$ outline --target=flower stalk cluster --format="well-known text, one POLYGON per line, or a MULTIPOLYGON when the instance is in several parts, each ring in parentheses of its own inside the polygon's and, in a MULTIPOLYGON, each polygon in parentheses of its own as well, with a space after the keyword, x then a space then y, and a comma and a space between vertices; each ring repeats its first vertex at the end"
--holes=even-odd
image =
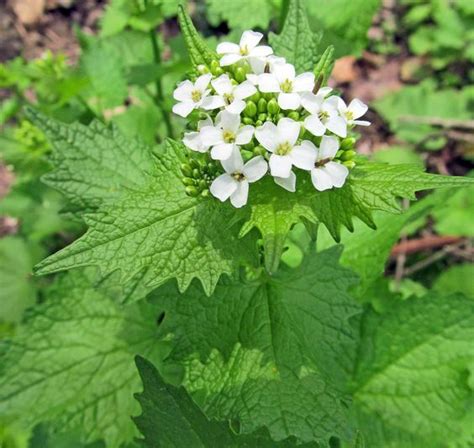
POLYGON ((355 163, 355 139, 348 134, 355 125, 368 126, 370 122, 359 120, 367 110, 367 106, 356 98, 348 105, 328 87, 321 87, 313 72, 297 74, 294 66, 274 54, 269 46, 259 45, 263 34, 246 30, 238 44, 225 42, 218 45, 217 52, 221 57, 209 65, 198 67, 199 75, 192 80, 184 80, 174 91, 175 104, 173 110, 176 114, 188 118, 190 131, 185 133, 182 141, 190 151, 190 161, 182 166, 183 180, 187 193, 193 196, 210 194, 222 201, 230 200, 236 208, 247 204, 249 185, 267 175, 272 176, 276 184, 291 192, 297 191, 297 175, 308 172, 315 189, 320 191, 342 187, 355 163))

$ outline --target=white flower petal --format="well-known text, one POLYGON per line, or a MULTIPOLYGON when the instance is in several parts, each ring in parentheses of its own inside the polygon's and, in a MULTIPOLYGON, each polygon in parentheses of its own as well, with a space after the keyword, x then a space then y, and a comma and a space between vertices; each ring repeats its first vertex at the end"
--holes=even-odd
POLYGON ((223 42, 219 44, 218 45, 216 49, 216 50, 218 54, 229 54, 227 53, 234 54, 240 54, 240 48, 238 44, 227 42, 223 42))
POLYGON ((278 145, 279 141, 278 136, 279 136, 277 126, 272 123, 267 121, 260 127, 256 128, 255 132, 255 136, 259 143, 266 149, 271 152, 275 151, 278 145))
POLYGON ((268 73, 264 73, 259 75, 258 80, 259 91, 266 93, 280 92, 280 85, 277 79, 274 74, 268 73))
POLYGON ((333 89, 330 87, 321 87, 318 91, 316 95, 323 97, 323 98, 327 96, 333 89))
POLYGON ((233 93, 234 97, 238 99, 244 99, 255 94, 257 90, 253 84, 249 81, 244 81, 244 82, 238 85, 234 88, 233 93))
POLYGON ((174 113, 182 117, 186 117, 193 111, 195 107, 195 103, 191 101, 185 101, 187 102, 183 102, 175 104, 172 109, 173 113, 174 113))
POLYGON ((257 86, 259 82, 259 75, 255 74, 247 74, 246 76, 247 80, 251 82, 253 85, 257 86))
POLYGON ((231 94, 233 90, 233 86, 231 81, 228 75, 224 74, 211 81, 211 83, 216 92, 220 95, 229 94, 231 94))
POLYGON ((268 170, 268 166, 266 161, 262 156, 258 156, 248 161, 245 165, 244 164, 243 173, 246 177, 250 183, 256 182, 264 176, 268 170))
POLYGON ((326 124, 327 129, 329 130, 340 137, 345 138, 347 135, 347 124, 345 120, 341 117, 339 116, 334 116, 327 121, 326 124))
POLYGON ((205 74, 198 77, 195 82, 195 88, 201 92, 204 92, 208 86, 212 78, 212 74, 205 74))
POLYGON ((247 203, 248 197, 249 187, 249 183, 245 180, 239 181, 236 191, 231 195, 230 199, 231 203, 234 207, 239 208, 243 206, 247 203))
POLYGON ((349 173, 349 171, 347 167, 339 163, 334 162, 330 162, 326 163, 324 167, 322 168, 330 177, 334 186, 338 188, 343 186, 349 173))
POLYGON ((354 120, 352 123, 352 124, 362 126, 369 126, 372 124, 368 121, 362 120, 354 120))
POLYGON ((290 176, 292 165, 292 160, 289 155, 281 156, 272 153, 269 163, 272 176, 281 177, 286 178, 290 176))
POLYGON ((305 119, 304 124, 305 129, 309 131, 311 133, 316 136, 323 136, 326 130, 326 127, 321 121, 317 115, 310 115, 305 119))
POLYGON ((184 134, 183 140, 182 140, 185 145, 192 150, 200 152, 206 152, 209 148, 210 147, 203 144, 201 136, 199 132, 189 132, 184 134))
POLYGON ((350 104, 349 103, 348 110, 353 113, 353 118, 356 119, 362 116, 367 112, 368 108, 368 106, 358 99, 353 99, 350 104))
POLYGON ((311 171, 311 179, 314 186, 318 191, 322 191, 333 188, 333 184, 330 175, 321 168, 316 168, 311 171))
POLYGON ((256 57, 250 57, 249 56, 248 61, 251 67, 253 73, 258 75, 264 73, 265 67, 267 63, 267 62, 266 58, 256 57))
POLYGON ((246 102, 242 100, 238 99, 235 99, 234 101, 225 107, 226 111, 235 115, 240 115, 240 113, 244 110, 246 106, 246 102))
POLYGON ((309 72, 306 72, 296 76, 293 86, 293 91, 298 92, 310 92, 313 90, 315 83, 315 77, 313 73, 309 72))
POLYGON ((295 68, 292 64, 286 63, 284 64, 278 64, 274 66, 272 74, 274 74, 280 84, 286 81, 286 80, 293 81, 295 77, 295 68))
POLYGON ((247 30, 242 34, 239 45, 241 49, 247 47, 248 51, 249 51, 255 48, 259 43, 263 37, 263 34, 259 32, 255 32, 251 30, 247 30))
POLYGON ((208 126, 213 126, 213 124, 212 120, 208 115, 204 120, 200 120, 198 123, 198 127, 197 125, 198 130, 201 130, 203 127, 208 126))
POLYGON ((291 152, 290 156, 291 156, 293 164, 297 167, 304 170, 312 170, 315 164, 317 156, 317 149, 313 143, 309 141, 305 140, 301 144, 300 146, 295 146, 291 152))
POLYGON ((237 190, 239 182, 231 176, 229 174, 225 173, 216 178, 212 183, 210 187, 210 191, 213 196, 217 198, 223 202, 226 200, 237 190))
POLYGON ((178 101, 183 102, 190 101, 191 99, 191 94, 194 87, 193 83, 188 80, 184 80, 186 81, 181 82, 174 91, 173 94, 173 98, 178 101))
POLYGON ((274 177, 274 179, 275 183, 290 192, 295 192, 296 190, 296 176, 295 174, 292 170, 288 178, 274 177))
MULTIPOLYGON (((298 138, 301 127, 300 123, 293 120, 289 118, 283 118, 278 121, 277 127, 280 138, 278 143, 287 142, 292 146, 295 144, 298 138)), ((285 177, 284 175, 280 177, 285 177)))
POLYGON ((226 110, 220 112, 216 118, 216 122, 223 130, 227 130, 232 132, 236 134, 239 128, 240 124, 240 116, 237 114, 233 114, 226 110))
POLYGON ((236 54, 228 53, 221 57, 220 62, 220 66, 224 67, 225 66, 231 65, 235 63, 243 58, 240 54, 236 54))
POLYGON ((250 142, 253 136, 255 130, 253 126, 249 125, 245 125, 239 129, 237 133, 235 142, 239 145, 244 145, 250 142))
POLYGON ((218 128, 211 126, 204 126, 200 131, 201 137, 204 144, 211 146, 219 144, 224 143, 222 130, 218 128))
POLYGON ((271 55, 273 53, 273 49, 269 46, 262 45, 255 48, 250 51, 250 56, 253 57, 263 57, 271 55))
POLYGON ((309 113, 314 114, 318 114, 321 110, 321 106, 324 100, 323 96, 315 95, 310 92, 306 92, 301 95, 301 103, 304 109, 306 109, 309 113))
POLYGON ((299 94, 297 93, 284 93, 280 92, 278 96, 278 103, 282 110, 294 110, 299 108, 301 104, 301 99, 299 94))
POLYGON ((201 107, 206 110, 211 110, 219 108, 225 106, 225 102, 223 98, 219 96, 215 95, 213 96, 207 96, 203 99, 201 103, 201 107))
POLYGON ((318 160, 328 159, 326 158, 332 159, 334 158, 340 146, 339 141, 337 138, 330 136, 323 136, 321 140, 320 147, 318 153, 318 160))
POLYGON ((222 143, 212 147, 211 151, 211 155, 212 159, 224 161, 230 158, 235 148, 235 145, 231 143, 222 143))
POLYGON ((239 173, 243 174, 244 166, 243 160, 240 151, 234 145, 234 147, 229 157, 221 162, 224 169, 227 173, 231 174, 235 173, 239 173))

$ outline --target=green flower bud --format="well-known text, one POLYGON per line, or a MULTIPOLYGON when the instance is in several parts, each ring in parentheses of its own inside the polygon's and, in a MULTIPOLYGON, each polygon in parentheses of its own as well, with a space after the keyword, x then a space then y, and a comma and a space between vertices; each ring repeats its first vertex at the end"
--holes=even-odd
POLYGON ((263 98, 262 98, 258 101, 257 108, 259 113, 265 113, 267 110, 267 101, 263 98))
POLYGON ((262 121, 262 122, 266 121, 267 118, 267 114, 265 113, 260 113, 258 116, 258 120, 262 121))
POLYGON ((215 69, 213 74, 218 77, 219 76, 223 74, 224 74, 224 70, 220 67, 219 67, 215 69))
POLYGON ((242 120, 243 123, 247 125, 251 125, 254 124, 254 120, 252 118, 248 117, 243 117, 242 120))
POLYGON ((285 118, 285 114, 280 112, 277 116, 277 120, 279 121, 280 119, 285 118))
POLYGON ((183 179, 182 177, 182 183, 186 186, 190 186, 194 185, 195 181, 194 179, 188 177, 184 177, 183 179))
POLYGON ((253 157, 253 152, 251 151, 245 150, 241 150, 241 154, 245 162, 249 160, 253 157))
POLYGON ((195 168, 194 170, 193 168, 192 177, 195 179, 199 179, 201 177, 201 173, 199 169, 195 168))
POLYGON ((262 146, 258 145, 253 150, 253 154, 258 156, 258 155, 262 156, 266 154, 268 152, 262 146))
POLYGON ((346 138, 342 140, 340 145, 340 149, 344 150, 348 150, 353 148, 355 146, 356 140, 353 138, 346 138))
POLYGON ((201 197, 206 198, 210 196, 210 191, 207 189, 203 190, 201 193, 201 197))
POLYGON ((199 169, 200 167, 200 166, 199 162, 195 159, 190 159, 189 162, 190 167, 194 170, 195 169, 199 169))
POLYGON ((336 159, 340 159, 344 153, 344 151, 343 150, 339 150, 336 154, 334 158, 336 159))
POLYGON ((246 73, 245 69, 241 67, 237 67, 234 72, 234 74, 235 80, 236 80, 240 83, 245 81, 246 79, 246 73))
POLYGON ((252 101, 247 101, 246 106, 244 110, 244 115, 248 117, 254 117, 257 113, 257 105, 252 101))
POLYGON ((352 150, 349 150, 344 152, 341 158, 344 161, 349 161, 353 159, 356 155, 356 151, 352 150))
POLYGON ((263 93, 263 98, 264 98, 268 101, 269 101, 274 98, 274 94, 272 93, 263 93))
POLYGON ((180 167, 181 171, 185 177, 191 177, 192 175, 192 170, 190 166, 191 165, 186 164, 182 164, 180 167))
POLYGON ((255 126, 262 126, 263 124, 264 123, 260 120, 258 120, 255 122, 255 126))
POLYGON ((249 142, 249 143, 242 146, 245 150, 250 151, 252 151, 255 146, 254 142, 253 141, 249 142))
POLYGON ((257 92, 248 98, 248 99, 256 104, 257 104, 261 97, 261 95, 259 91, 257 91, 257 92))
POLYGON ((208 67, 202 64, 197 66, 197 70, 200 75, 209 73, 209 71, 208 67))
POLYGON ((300 130, 299 134, 299 138, 302 139, 306 131, 305 127, 302 124, 300 130))
POLYGON ((268 102, 267 106, 267 110, 269 114, 275 115, 279 113, 280 111, 280 107, 278 104, 277 100, 274 98, 273 98, 268 102))
POLYGON ((288 114, 288 118, 290 118, 296 121, 297 121, 300 119, 300 115, 299 112, 295 111, 292 111, 288 114))
POLYGON ((207 182, 203 179, 202 179, 198 182, 198 186, 201 191, 207 188, 207 182))
POLYGON ((344 161, 343 164, 344 165, 350 169, 354 168, 356 164, 353 160, 347 160, 349 161, 344 161))
POLYGON ((215 75, 217 69, 220 69, 220 64, 218 60, 212 60, 210 64, 210 69, 211 73, 215 75))
POLYGON ((199 193, 197 189, 193 186, 187 186, 185 189, 186 194, 192 197, 197 197, 199 193))

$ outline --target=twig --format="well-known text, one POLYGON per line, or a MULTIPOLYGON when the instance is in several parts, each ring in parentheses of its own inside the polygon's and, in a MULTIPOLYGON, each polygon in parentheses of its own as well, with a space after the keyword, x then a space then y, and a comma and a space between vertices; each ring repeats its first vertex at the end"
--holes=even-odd
POLYGON ((429 235, 424 237, 408 240, 403 240, 392 249, 391 254, 392 257, 396 257, 401 254, 405 254, 407 255, 426 250, 442 247, 450 244, 454 244, 459 242, 463 240, 463 238, 454 236, 447 236, 429 235))
POLYGON ((404 115, 399 117, 399 122, 406 122, 424 124, 450 129, 454 128, 463 129, 474 130, 474 120, 445 119, 437 117, 427 117, 411 115, 404 115))

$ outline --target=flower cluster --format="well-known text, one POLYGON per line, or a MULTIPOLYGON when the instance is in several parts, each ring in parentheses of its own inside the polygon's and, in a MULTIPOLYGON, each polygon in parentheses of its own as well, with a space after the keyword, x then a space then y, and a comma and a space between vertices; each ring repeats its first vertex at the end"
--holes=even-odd
POLYGON ((233 206, 241 207, 247 203, 249 184, 257 181, 269 173, 278 185, 293 193, 296 189, 298 169, 309 172, 314 187, 320 191, 343 186, 351 168, 355 166, 354 138, 348 137, 348 131, 355 125, 369 126, 370 122, 359 120, 367 111, 367 106, 356 98, 348 105, 328 87, 320 87, 312 72, 297 74, 293 65, 274 55, 271 47, 260 44, 263 34, 245 30, 239 44, 225 42, 218 45, 217 49, 220 59, 212 62, 209 67, 198 67, 199 75, 193 81, 187 80, 180 83, 174 92, 175 104, 172 112, 189 119, 192 131, 184 134, 183 142, 190 150, 203 154, 204 158, 192 160, 194 167, 184 163, 182 168, 187 192, 191 195, 210 193, 221 201, 230 200, 233 206))

